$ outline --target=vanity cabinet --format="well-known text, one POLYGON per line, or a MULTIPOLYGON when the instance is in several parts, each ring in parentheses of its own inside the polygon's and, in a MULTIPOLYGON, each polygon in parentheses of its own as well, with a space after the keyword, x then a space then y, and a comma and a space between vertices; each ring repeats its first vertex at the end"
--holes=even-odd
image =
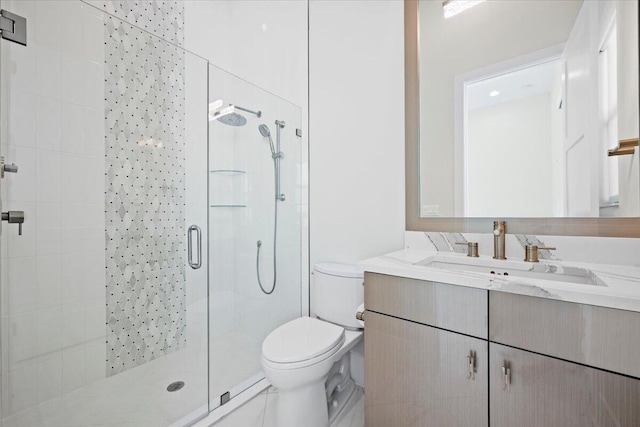
POLYGON ((365 420, 367 427, 409 426, 576 427, 636 427, 640 426, 640 313, 556 300, 539 296, 529 296, 365 272, 365 420))
POLYGON ((577 426, 640 426, 640 347, 640 313, 524 295, 492 291, 489 295, 490 381, 491 427, 524 426, 577 426))
POLYGON ((401 277, 372 273, 365 273, 365 305, 366 309, 427 325, 483 339, 488 339, 488 291, 484 290, 401 277))
POLYGON ((640 380, 530 352, 498 344, 490 343, 490 411, 491 427, 538 427, 542 426, 581 427, 589 426, 598 427, 620 426, 635 427, 640 426, 640 380))
POLYGON ((366 399, 365 423, 366 427, 415 426, 488 426, 487 364, 488 346, 486 341, 373 312, 367 312, 365 345, 366 399))
POLYGON ((382 275, 365 273, 365 305, 367 309, 365 317, 365 372, 366 394, 365 423, 367 427, 412 426, 473 426, 477 427, 488 426, 488 353, 486 303, 486 291, 382 275), (469 335, 484 335, 484 339, 469 335), (456 310, 460 315, 453 315, 456 310))
POLYGON ((562 301, 546 298, 502 292, 489 291, 490 341, 559 358, 602 369, 640 378, 640 313, 636 312, 562 301))

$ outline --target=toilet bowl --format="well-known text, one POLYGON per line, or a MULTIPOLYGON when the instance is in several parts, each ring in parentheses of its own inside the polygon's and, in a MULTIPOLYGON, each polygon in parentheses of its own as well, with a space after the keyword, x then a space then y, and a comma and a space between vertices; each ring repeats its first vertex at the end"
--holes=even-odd
POLYGON ((339 264, 317 264, 314 269, 314 287, 313 292, 314 310, 319 318, 303 317, 291 321, 275 329, 263 342, 261 361, 266 378, 278 389, 277 412, 277 426, 282 427, 327 427, 354 402, 355 385, 350 375, 349 364, 349 352, 363 337, 361 325, 355 318, 355 312, 363 300, 363 273, 354 266, 339 264))

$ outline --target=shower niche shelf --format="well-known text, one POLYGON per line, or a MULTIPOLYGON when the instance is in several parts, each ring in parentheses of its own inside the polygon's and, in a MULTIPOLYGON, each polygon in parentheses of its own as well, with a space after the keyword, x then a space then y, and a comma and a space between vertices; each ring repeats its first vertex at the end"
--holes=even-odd
POLYGON ((246 186, 245 177, 248 175, 246 170, 231 168, 210 169, 211 177, 210 182, 211 200, 216 202, 210 204, 210 208, 243 208, 247 207, 246 192, 246 186))
POLYGON ((225 175, 241 175, 246 174, 246 170, 230 169, 216 169, 210 171, 211 173, 225 175))

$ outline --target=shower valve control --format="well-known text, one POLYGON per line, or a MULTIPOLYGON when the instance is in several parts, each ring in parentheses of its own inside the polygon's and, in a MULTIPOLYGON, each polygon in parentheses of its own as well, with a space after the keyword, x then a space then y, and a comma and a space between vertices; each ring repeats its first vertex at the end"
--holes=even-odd
POLYGON ((11 224, 18 224, 18 235, 22 235, 22 225, 25 220, 25 215, 23 211, 10 211, 6 212, 1 212, 1 220, 6 221, 11 224))
POLYGON ((0 156, 0 178, 4 178, 5 173, 17 173, 18 171, 18 166, 13 163, 9 165, 10 164, 5 164, 5 160, 4 157, 0 156))

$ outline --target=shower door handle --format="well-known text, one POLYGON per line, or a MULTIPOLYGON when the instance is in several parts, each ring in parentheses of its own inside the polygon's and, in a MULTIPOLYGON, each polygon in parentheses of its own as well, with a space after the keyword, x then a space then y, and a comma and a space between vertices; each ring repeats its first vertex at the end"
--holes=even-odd
POLYGON ((188 239, 188 260, 189 266, 193 269, 199 269, 202 265, 202 233, 200 228, 196 225, 191 225, 188 229, 187 235, 188 239), (196 234, 197 243, 197 262, 193 262, 193 232, 197 233, 196 234))

